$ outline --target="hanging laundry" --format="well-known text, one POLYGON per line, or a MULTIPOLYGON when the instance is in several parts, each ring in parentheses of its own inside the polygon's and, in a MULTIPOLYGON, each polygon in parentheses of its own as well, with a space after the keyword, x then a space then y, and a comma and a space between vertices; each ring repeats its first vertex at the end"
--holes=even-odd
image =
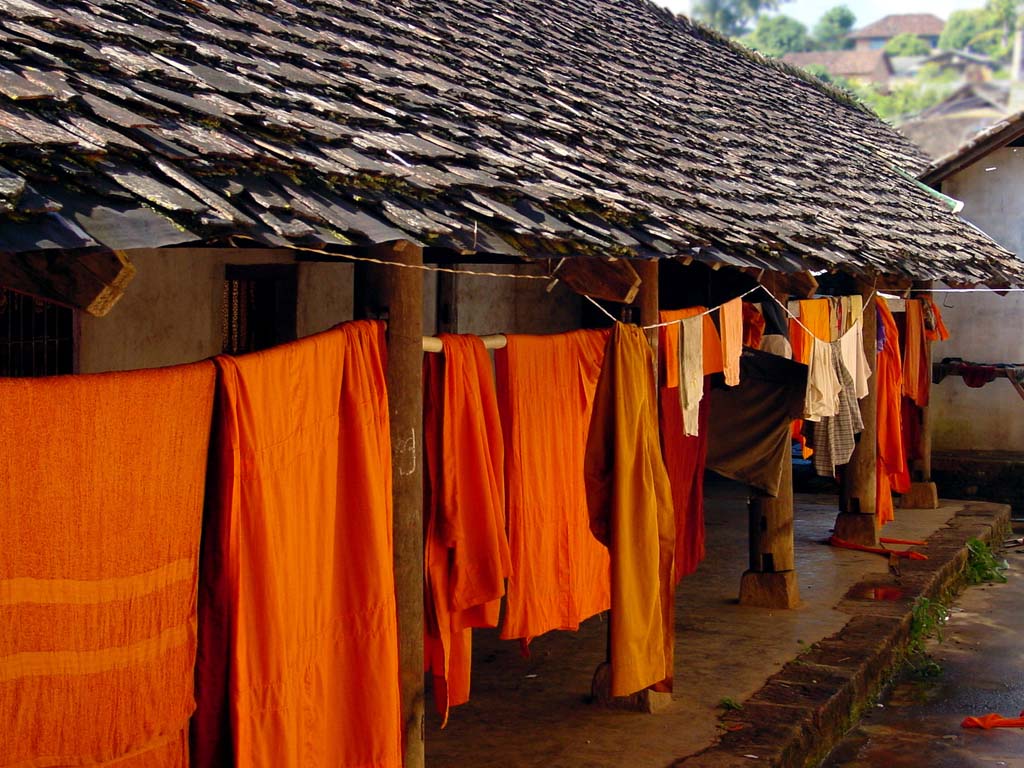
POLYGON ((725 476, 749 484, 773 496, 778 495, 785 462, 791 461, 790 444, 790 422, 803 411, 808 372, 807 366, 769 353, 747 349, 741 359, 741 384, 734 388, 714 387, 710 396, 713 419, 707 444, 707 468, 725 476))
POLYGON ((595 396, 593 414, 586 445, 585 476, 591 531, 610 550, 612 594, 610 627, 611 665, 611 695, 626 696, 656 684, 661 690, 671 690, 673 667, 673 559, 675 536, 671 488, 659 445, 657 405, 651 348, 641 328, 617 323, 612 330, 595 396))
POLYGON ((803 417, 806 421, 817 422, 823 418, 835 416, 839 412, 842 389, 842 381, 837 373, 834 351, 838 351, 830 342, 812 338, 810 342, 811 352, 803 417))
POLYGON ((862 399, 867 396, 869 389, 868 382, 872 371, 864 349, 863 334, 863 307, 862 296, 850 296, 850 315, 852 322, 840 337, 841 357, 844 366, 854 381, 854 391, 856 399, 862 399))
POLYGON ((856 445, 855 438, 864 428, 856 393, 855 383, 842 361, 842 341, 831 342, 831 355, 834 373, 841 383, 838 409, 833 416, 825 416, 813 424, 814 466, 818 475, 826 477, 835 477, 835 467, 849 463, 856 445))
MULTIPOLYGON (((797 302, 800 324, 794 319, 790 319, 790 337, 794 361, 810 366, 813 354, 813 339, 830 340, 830 309, 828 301, 823 299, 803 300, 797 302)), ((803 433, 803 419, 796 419, 792 425, 791 438, 801 444, 803 458, 808 459, 814 451, 809 447, 803 433)))
MULTIPOLYGON (((675 582, 694 572, 705 556, 705 538, 703 501, 703 481, 707 442, 709 405, 706 371, 717 366, 708 362, 707 351, 710 347, 720 353, 716 330, 710 316, 702 306, 679 310, 666 310, 660 312, 660 322, 676 322, 660 329, 659 350, 661 361, 659 368, 666 373, 660 391, 660 422, 664 460, 671 484, 676 527, 675 564, 675 582), (700 380, 702 393, 699 403, 695 436, 687 436, 679 390, 680 372, 678 365, 681 325, 698 322, 698 315, 700 324, 698 333, 702 341, 710 334, 714 342, 703 344, 704 354, 700 380), (668 368, 676 376, 670 377, 668 368)), ((722 371, 719 363, 717 372, 722 371)))
POLYGON ((695 436, 699 435, 699 420, 700 404, 703 398, 704 380, 702 360, 703 342, 703 317, 693 317, 681 321, 680 326, 681 340, 677 364, 679 372, 679 400, 683 418, 684 436, 695 436))
POLYGON ((679 384, 677 363, 681 328, 679 321, 701 315, 703 322, 701 334, 703 350, 703 372, 705 376, 723 371, 723 365, 720 335, 712 317, 702 305, 674 310, 660 310, 659 315, 659 323, 672 323, 659 328, 659 371, 661 372, 662 386, 675 389, 679 384))
POLYGON ((948 330, 943 320, 940 309, 931 296, 926 294, 921 299, 922 309, 924 316, 925 338, 929 341, 944 341, 948 339, 950 335, 948 330))
POLYGON ((743 346, 759 349, 766 329, 766 320, 756 304, 749 302, 741 302, 742 306, 743 346))
MULTIPOLYGON (((789 338, 790 322, 783 309, 770 294, 760 301, 761 311, 765 321, 764 335, 780 335, 789 338)), ((763 286, 760 292, 754 294, 755 298, 768 293, 763 286)))
POLYGON ((360 321, 259 353, 215 359, 220 372, 211 498, 204 535, 204 581, 209 591, 200 600, 201 651, 197 676, 200 705, 193 740, 193 763, 198 768, 236 765, 253 768, 400 766, 402 761, 396 613, 393 573, 390 436, 384 369, 383 324, 360 321), (227 718, 217 694, 226 692, 227 718), (230 734, 216 731, 227 722, 230 734))
POLYGON ((196 592, 204 484, 214 384, 214 366, 207 363, 133 372, 34 379, 0 379, 0 539, 0 685, 0 766, 139 766, 171 768, 188 765, 188 721, 194 709, 193 678, 196 649, 196 592))
POLYGON ((742 299, 736 298, 721 305, 719 309, 719 322, 720 326, 723 369, 726 385, 734 386, 739 383, 740 372, 739 361, 743 345, 742 299))
POLYGON ((905 337, 903 365, 903 381, 902 388, 903 394, 912 399, 917 406, 923 407, 928 404, 931 375, 930 368, 930 353, 925 335, 924 320, 921 301, 909 299, 905 301, 905 337))
POLYGON ((503 639, 530 639, 554 629, 578 630, 580 622, 610 607, 609 552, 590 532, 584 478, 584 454, 595 392, 609 334, 608 330, 589 330, 543 336, 509 335, 506 348, 496 351, 497 390, 505 444, 505 462, 509 541, 512 572, 508 581, 505 615, 501 633, 503 639))
POLYGON ((441 334, 443 353, 425 356, 424 438, 426 461, 425 524, 426 616, 425 650, 429 669, 433 672, 435 706, 446 724, 449 708, 469 700, 472 627, 497 627, 500 602, 511 569, 505 523, 504 474, 504 449, 491 361, 483 342, 476 336, 441 334))
POLYGON ((901 403, 902 369, 898 330, 891 311, 885 300, 877 300, 875 304, 880 339, 878 349, 876 368, 877 382, 877 456, 876 479, 876 510, 881 526, 894 519, 892 491, 903 492, 909 489, 909 478, 901 433, 901 403))

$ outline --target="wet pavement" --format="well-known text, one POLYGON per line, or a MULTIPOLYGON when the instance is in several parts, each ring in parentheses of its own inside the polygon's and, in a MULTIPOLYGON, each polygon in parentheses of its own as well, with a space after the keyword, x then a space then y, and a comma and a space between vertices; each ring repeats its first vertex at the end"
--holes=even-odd
POLYGON ((992 712, 1015 718, 1024 708, 1024 551, 1010 550, 1004 555, 1009 563, 1008 583, 969 587, 953 604, 943 631, 943 642, 929 642, 928 651, 943 670, 933 678, 908 670, 886 695, 824 762, 821 768, 976 768, 998 766, 1024 768, 1024 728, 983 730, 962 728, 960 724, 965 716, 979 716, 992 712))
MULTIPOLYGON (((677 594, 676 674, 674 695, 666 712, 655 715, 601 709, 588 702, 593 671, 604 660, 606 627, 601 616, 590 619, 576 632, 554 632, 533 641, 530 658, 521 657, 517 643, 500 641, 494 631, 477 631, 474 636, 473 688, 469 704, 453 709, 448 727, 441 731, 429 699, 426 733, 427 764, 433 768, 486 766, 568 768, 627 766, 657 768, 711 747, 725 731, 720 704, 725 698, 743 703, 786 665, 814 645, 844 628, 851 616, 841 608, 848 589, 868 578, 885 587, 891 580, 886 559, 876 555, 832 548, 824 544, 835 521, 837 499, 833 496, 796 495, 796 559, 802 606, 791 611, 739 607, 736 598, 748 555, 746 489, 734 483, 716 482, 707 487, 707 558, 696 573, 684 580, 677 594)), ((920 540, 943 528, 963 506, 951 501, 936 510, 897 510, 897 521, 886 527, 886 535, 920 540)), ((895 609, 897 604, 878 598, 895 609)))

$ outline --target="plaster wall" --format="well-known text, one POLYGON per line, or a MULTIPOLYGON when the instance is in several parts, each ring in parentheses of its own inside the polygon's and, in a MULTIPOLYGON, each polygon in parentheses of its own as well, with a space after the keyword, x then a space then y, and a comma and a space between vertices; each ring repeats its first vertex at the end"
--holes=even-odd
MULTIPOLYGON (((932 389, 933 450, 989 450, 1024 451, 1024 402, 1007 380, 998 379, 978 389, 968 388, 959 377, 949 377, 932 389)), ((937 361, 945 357, 957 357, 978 362, 1024 362, 1024 293, 1010 293, 1004 296, 974 292, 940 295, 936 297, 951 335, 950 340, 933 345, 933 357, 937 361)), ((943 192, 966 203, 962 215, 1008 249, 1018 254, 1024 254, 1024 148, 1008 148, 996 151, 943 182, 943 192)))
MULTIPOLYGON (((105 318, 82 315, 79 342, 79 372, 88 373, 155 367, 191 362, 213 356, 221 351, 221 303, 226 264, 292 264, 293 256, 289 251, 208 249, 159 249, 134 251, 127 254, 138 270, 125 294, 105 318)), ((353 309, 352 264, 298 263, 297 334, 301 337, 323 330, 339 322, 351 319, 353 309)))
MULTIPOLYGON (((458 275, 456 279, 456 294, 458 305, 457 332, 483 335, 501 333, 516 333, 533 334, 556 333, 578 329, 581 321, 583 299, 559 282, 549 294, 547 280, 490 278, 458 275)), ((517 265, 499 265, 486 267, 488 271, 514 274, 535 274, 537 270, 517 265)), ((466 269, 486 269, 477 265, 465 265, 466 269)))

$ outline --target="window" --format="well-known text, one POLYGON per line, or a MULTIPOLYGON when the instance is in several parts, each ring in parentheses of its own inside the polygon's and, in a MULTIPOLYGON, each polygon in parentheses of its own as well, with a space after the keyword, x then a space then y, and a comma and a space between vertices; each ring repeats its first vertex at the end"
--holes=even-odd
POLYGON ((257 351, 296 339, 296 318, 297 274, 295 265, 227 265, 222 300, 222 352, 240 354, 257 351))
POLYGON ((74 373, 74 314, 72 309, 6 289, 0 288, 0 377, 28 377, 74 373))

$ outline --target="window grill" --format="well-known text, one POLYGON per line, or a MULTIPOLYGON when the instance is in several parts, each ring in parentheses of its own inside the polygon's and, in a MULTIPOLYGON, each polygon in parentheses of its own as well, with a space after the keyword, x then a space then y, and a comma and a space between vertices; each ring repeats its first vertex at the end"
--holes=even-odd
POLYGON ((30 377, 74 373, 74 321, 73 310, 53 303, 0 288, 0 377, 30 377))
POLYGON ((241 354, 260 350, 296 339, 296 308, 297 280, 294 265, 258 265, 238 266, 232 265, 227 267, 222 293, 221 315, 222 351, 229 354, 241 354))

